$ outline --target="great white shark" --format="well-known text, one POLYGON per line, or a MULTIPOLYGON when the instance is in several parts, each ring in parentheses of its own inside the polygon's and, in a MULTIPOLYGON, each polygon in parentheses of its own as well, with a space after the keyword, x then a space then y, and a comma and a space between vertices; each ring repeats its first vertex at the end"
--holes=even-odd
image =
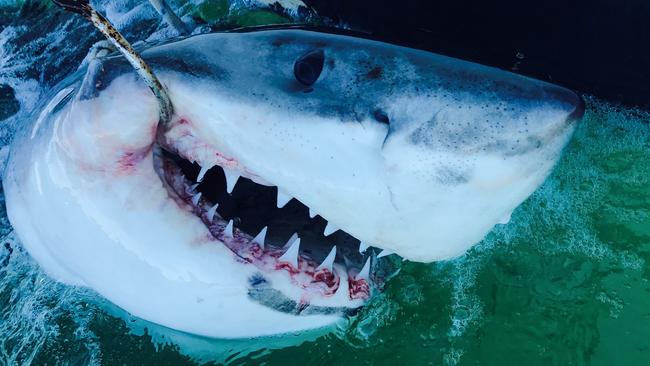
POLYGON ((159 123, 159 104, 122 56, 111 55, 91 60, 54 89, 14 140, 3 180, 9 219, 25 247, 50 276, 68 284, 90 287, 113 303, 139 317, 172 328, 204 336, 223 338, 254 337, 326 327, 365 304, 384 279, 381 257, 391 252, 411 261, 432 262, 460 256, 498 224, 507 222, 510 214, 547 178, 585 110, 580 97, 567 89, 505 71, 418 50, 349 36, 296 29, 276 29, 237 33, 215 33, 192 36, 141 50, 141 54, 165 86, 175 109, 168 123, 159 123))

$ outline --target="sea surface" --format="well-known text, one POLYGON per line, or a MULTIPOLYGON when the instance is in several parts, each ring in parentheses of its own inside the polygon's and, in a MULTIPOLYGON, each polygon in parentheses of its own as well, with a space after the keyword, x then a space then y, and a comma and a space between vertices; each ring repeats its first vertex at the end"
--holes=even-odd
MULTIPOLYGON (((403 263, 401 273, 389 282, 385 291, 346 324, 324 334, 295 334, 263 340, 219 341, 182 334, 136 319, 88 290, 59 284, 45 275, 16 239, 4 212, 4 195, 0 200, 0 365, 93 365, 278 364, 339 365, 650 365, 650 113, 617 106, 586 94, 587 113, 556 169, 543 186, 517 209, 508 224, 497 226, 484 240, 459 259, 431 264, 403 263)), ((40 1, 0 0, 0 157, 4 157, 15 130, 28 123, 31 110, 48 89, 78 66, 91 44, 101 39, 84 21, 40 1)), ((318 13, 292 8, 297 0, 285 1, 286 8, 266 6, 267 1, 192 0, 171 2, 186 21, 202 30, 284 22, 319 22, 318 13)), ((119 0, 95 4, 132 40, 154 41, 174 36, 146 1, 119 0)), ((43 212, 43 220, 55 213, 43 212)))

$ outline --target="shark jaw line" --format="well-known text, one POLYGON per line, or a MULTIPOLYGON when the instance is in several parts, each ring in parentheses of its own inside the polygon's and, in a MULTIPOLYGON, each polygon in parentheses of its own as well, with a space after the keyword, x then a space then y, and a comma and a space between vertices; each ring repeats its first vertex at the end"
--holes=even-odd
MULTIPOLYGON (((339 291, 346 291, 352 306, 361 307, 370 299, 373 292, 381 289, 387 279, 377 262, 378 258, 372 250, 368 250, 355 238, 341 231, 335 234, 328 228, 318 230, 319 225, 303 225, 302 230, 307 231, 310 238, 318 237, 315 243, 305 243, 305 238, 294 233, 284 244, 269 239, 268 231, 273 223, 264 224, 264 218, 255 218, 253 226, 264 226, 257 229, 241 226, 248 219, 239 217, 236 196, 240 196, 242 190, 251 194, 250 200, 265 206, 262 210, 267 216, 281 215, 286 208, 292 211, 289 218, 296 216, 296 211, 302 212, 300 221, 325 220, 313 214, 312 210, 291 197, 281 198, 269 182, 249 171, 235 159, 227 156, 182 128, 189 121, 181 119, 174 124, 181 127, 181 132, 165 133, 161 127, 153 149, 154 169, 179 207, 190 211, 204 223, 211 236, 234 253, 234 260, 257 267, 263 273, 282 271, 288 275, 290 283, 303 291, 300 303, 307 305, 313 296, 331 297, 339 291), (345 264, 335 260, 337 251, 345 264), (277 197, 277 207, 269 207, 276 204, 272 197, 277 197), (210 161, 202 166, 198 161, 210 161)), ((249 217, 255 207, 247 207, 245 214, 249 217)))

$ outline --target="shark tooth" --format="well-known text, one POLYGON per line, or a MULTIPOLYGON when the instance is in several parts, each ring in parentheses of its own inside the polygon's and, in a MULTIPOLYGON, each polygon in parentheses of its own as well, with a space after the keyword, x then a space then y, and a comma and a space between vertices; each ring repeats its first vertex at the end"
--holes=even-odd
POLYGON ((512 212, 509 213, 503 217, 497 222, 500 224, 504 224, 502 225, 508 224, 511 219, 512 212))
POLYGON ((252 241, 252 243, 257 243, 263 250, 265 243, 264 244, 267 231, 267 226, 266 226, 262 228, 262 229, 256 236, 252 241))
POLYGON ((294 233, 287 241, 285 245, 285 247, 289 246, 290 245, 299 238, 297 233, 294 233))
POLYGON ((210 168, 206 166, 202 166, 196 180, 198 182, 202 182, 205 175, 209 169, 210 168))
POLYGON ((195 206, 198 205, 199 200, 201 197, 202 193, 200 192, 199 192, 192 197, 191 201, 195 206))
POLYGON ((195 192, 197 187, 199 186, 199 183, 196 183, 190 186, 190 190, 191 192, 195 192))
POLYGON ((316 269, 317 270, 326 269, 332 272, 333 265, 336 255, 336 246, 333 246, 333 247, 329 253, 323 261, 316 269))
POLYGON ((210 208, 207 213, 207 216, 210 222, 212 222, 214 218, 214 216, 219 205, 217 204, 216 204, 210 208))
POLYGON ((353 264, 351 260, 345 255, 343 254, 342 256, 344 263, 346 267, 347 268, 351 267, 353 264))
POLYGON ((240 175, 233 170, 231 170, 224 168, 224 172, 226 181, 226 190, 228 194, 231 194, 240 176, 240 175))
POLYGON ((387 250, 383 250, 377 255, 377 259, 378 258, 384 257, 389 255, 394 254, 392 251, 387 250))
POLYGON ((277 207, 280 208, 284 207, 292 198, 292 197, 282 192, 278 189, 277 200, 277 207))
POLYGON ((364 242, 360 242, 359 249, 359 253, 364 253, 370 246, 370 245, 364 242))
POLYGON ((358 279, 356 280, 363 279, 369 282, 370 262, 371 258, 369 256, 361 270, 354 279, 358 279))
POLYGON ((225 235, 232 238, 234 237, 233 232, 233 220, 230 220, 224 230, 224 235, 225 235))
POLYGON ((309 208, 309 216, 310 218, 314 218, 317 214, 312 208, 309 208))
POLYGON ((287 250, 282 256, 278 258, 278 261, 286 262, 291 264, 294 268, 298 268, 298 259, 300 243, 300 239, 298 238, 287 250))
POLYGON ((324 230, 324 236, 327 236, 338 230, 339 229, 329 222, 328 222, 324 230))

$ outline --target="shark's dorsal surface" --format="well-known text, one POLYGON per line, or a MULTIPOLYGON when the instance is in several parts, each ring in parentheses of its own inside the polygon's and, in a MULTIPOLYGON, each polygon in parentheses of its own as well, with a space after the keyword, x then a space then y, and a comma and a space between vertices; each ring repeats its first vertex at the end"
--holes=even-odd
POLYGON ((15 141, 3 180, 10 220, 30 253, 55 279, 90 287, 134 315, 173 328, 210 337, 233 338, 275 334, 327 326, 366 303, 387 274, 373 249, 358 253, 360 242, 415 261, 427 262, 459 256, 503 220, 544 181, 559 157, 584 110, 579 97, 566 89, 499 70, 434 54, 358 38, 293 29, 199 35, 146 49, 141 53, 165 85, 175 109, 170 123, 158 125, 158 104, 121 56, 95 60, 56 88, 15 141))

